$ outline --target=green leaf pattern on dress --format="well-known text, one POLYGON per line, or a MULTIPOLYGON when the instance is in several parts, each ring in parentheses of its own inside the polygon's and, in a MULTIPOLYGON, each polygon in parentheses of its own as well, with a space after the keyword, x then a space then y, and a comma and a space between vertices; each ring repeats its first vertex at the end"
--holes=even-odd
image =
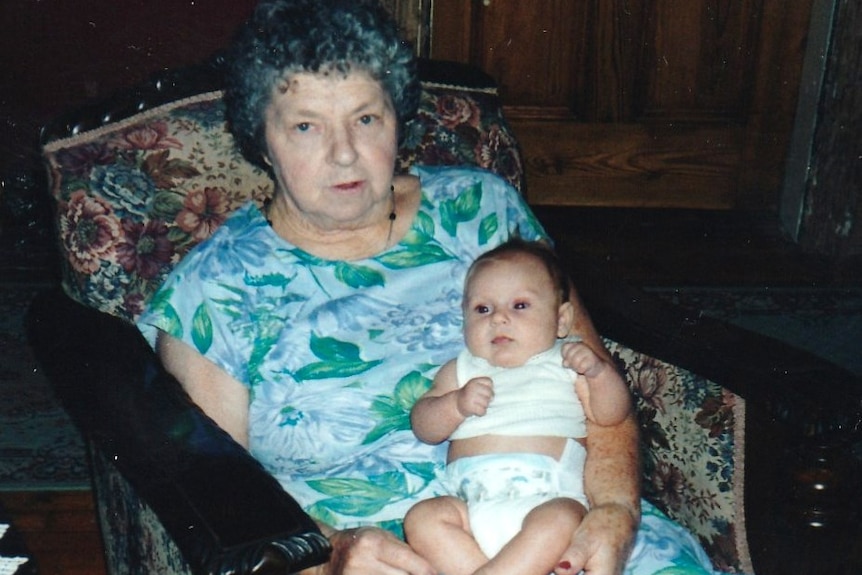
POLYGON ((457 228, 460 223, 468 222, 472 220, 478 215, 481 204, 482 196, 482 186, 481 182, 477 182, 454 198, 450 198, 442 201, 440 206, 441 216, 441 224, 447 233, 454 238, 457 234, 457 228))
POLYGON ((376 421, 376 425, 366 437, 362 444, 370 444, 392 431, 405 430, 410 430, 410 410, 422 394, 430 388, 432 380, 417 371, 412 371, 399 381, 392 396, 380 395, 372 402, 371 411, 376 421))
POLYGON ((310 348, 312 352, 320 361, 310 363, 293 373, 293 377, 300 382, 316 379, 343 378, 356 376, 380 364, 383 360, 364 361, 360 356, 359 347, 352 343, 337 340, 330 337, 321 337, 313 333, 310 342, 310 348))
POLYGON ((340 281, 353 288, 361 288, 384 284, 384 279, 382 273, 367 266, 358 265, 347 262, 337 262, 335 265, 335 275, 340 281))
POLYGON ((207 308, 206 302, 199 305, 193 316, 192 331, 192 338, 198 351, 202 354, 206 354, 212 344, 213 338, 213 324, 207 308))
POLYGON ((172 336, 179 339, 183 337, 183 330, 182 321, 174 306, 170 303, 175 293, 175 289, 172 287, 158 291, 153 297, 150 303, 150 309, 152 313, 157 314, 161 317, 160 329, 172 336))

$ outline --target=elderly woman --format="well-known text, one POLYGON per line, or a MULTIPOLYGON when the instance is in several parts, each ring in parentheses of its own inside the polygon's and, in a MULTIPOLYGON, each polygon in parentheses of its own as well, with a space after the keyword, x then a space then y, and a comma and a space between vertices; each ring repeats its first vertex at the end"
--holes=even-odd
MULTIPOLYGON (((415 502, 441 493, 436 475, 444 463, 446 447, 424 445, 411 433, 408 414, 413 403, 429 386, 437 368, 461 348, 460 290, 467 268, 478 254, 516 234, 528 240, 543 239, 543 230, 515 190, 491 174, 476 170, 414 168, 407 174, 393 174, 400 128, 417 107, 419 91, 411 49, 399 40, 394 23, 376 3, 353 0, 265 0, 240 32, 231 55, 226 99, 232 132, 248 156, 267 166, 276 184, 274 196, 264 211, 248 203, 182 261, 151 302, 140 323, 166 365, 201 408, 255 456, 306 509, 333 543, 333 555, 323 572, 371 574, 401 573, 431 574, 431 567, 400 538, 401 519, 415 502)), ((590 429, 586 487, 591 509, 559 562, 558 573, 619 573, 629 555, 641 516, 635 424, 630 419, 612 428, 590 429)), ((599 352, 602 347, 584 311, 579 309, 574 331, 599 352)))

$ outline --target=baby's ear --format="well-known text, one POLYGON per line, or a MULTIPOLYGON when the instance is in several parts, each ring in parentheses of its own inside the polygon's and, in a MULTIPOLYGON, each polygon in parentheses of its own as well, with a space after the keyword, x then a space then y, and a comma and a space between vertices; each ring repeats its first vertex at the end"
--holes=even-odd
POLYGON ((574 319, 574 307, 571 302, 568 301, 561 304, 558 311, 557 337, 562 338, 567 337, 571 331, 574 319))

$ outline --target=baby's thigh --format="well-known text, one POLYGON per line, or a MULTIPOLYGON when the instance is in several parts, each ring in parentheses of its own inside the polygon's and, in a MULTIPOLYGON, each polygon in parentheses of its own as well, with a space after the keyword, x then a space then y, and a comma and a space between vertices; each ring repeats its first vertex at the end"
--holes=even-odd
POLYGON ((469 522, 466 503, 457 497, 449 496, 441 496, 419 502, 410 509, 405 517, 404 524, 405 531, 407 535, 412 531, 426 528, 431 525, 445 524, 459 527, 465 531, 470 531, 469 522))
POLYGON ((585 506, 574 499, 567 497, 556 497, 534 507, 524 518, 521 530, 545 531, 549 530, 555 533, 573 533, 587 513, 585 506))

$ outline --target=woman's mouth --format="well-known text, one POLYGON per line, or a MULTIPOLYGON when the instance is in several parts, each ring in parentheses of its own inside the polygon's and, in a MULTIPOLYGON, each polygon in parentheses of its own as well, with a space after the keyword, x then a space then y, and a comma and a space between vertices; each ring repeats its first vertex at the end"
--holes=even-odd
POLYGON ((333 187, 335 190, 348 192, 357 190, 361 188, 363 184, 363 182, 359 180, 356 181, 344 182, 336 184, 333 187))

